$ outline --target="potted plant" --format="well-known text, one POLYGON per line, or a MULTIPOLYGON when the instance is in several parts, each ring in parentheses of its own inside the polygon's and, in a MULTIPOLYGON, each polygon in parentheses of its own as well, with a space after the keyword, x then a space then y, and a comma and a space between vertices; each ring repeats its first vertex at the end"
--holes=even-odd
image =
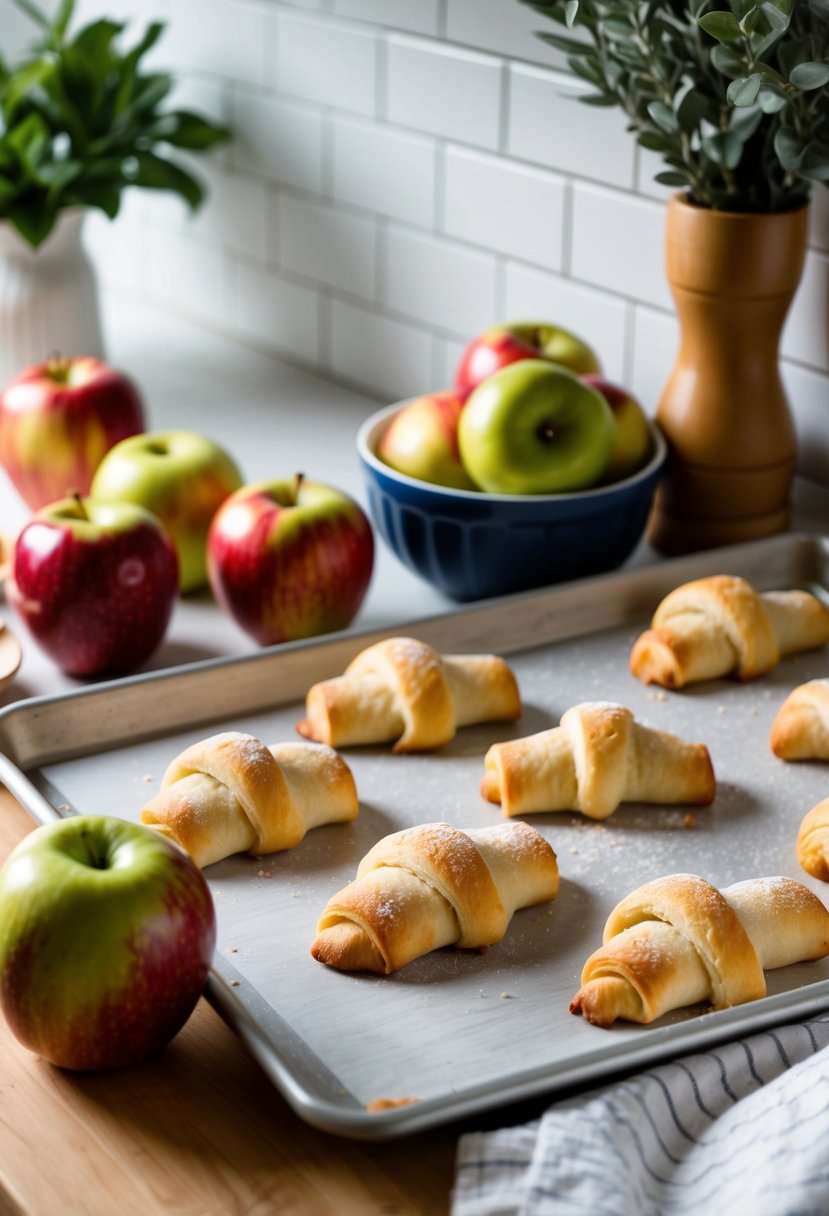
POLYGON ((169 73, 144 70, 143 61, 164 30, 162 23, 152 23, 133 46, 121 46, 124 24, 102 17, 69 34, 75 0, 62 0, 52 17, 30 0, 14 0, 40 28, 35 44, 13 64, 0 57, 0 380, 4 381, 28 362, 41 360, 58 348, 65 354, 102 354, 94 274, 81 242, 81 224, 91 207, 116 217, 126 188, 133 187, 174 191, 195 209, 202 201, 203 189, 190 170, 172 155, 178 150, 198 153, 229 137, 226 129, 192 112, 165 106, 174 81, 169 73))
POLYGON ((670 456, 650 530, 652 542, 663 551, 676 552, 767 535, 786 528, 796 453, 794 425, 779 373, 779 338, 806 256, 809 195, 815 182, 829 183, 829 0, 654 0, 629 3, 618 0, 520 0, 557 24, 562 32, 541 32, 539 36, 565 53, 570 69, 591 87, 581 99, 593 105, 622 107, 638 144, 658 154, 664 163, 655 180, 680 189, 667 203, 666 268, 680 324, 680 350, 658 407, 656 416, 668 440, 670 456))

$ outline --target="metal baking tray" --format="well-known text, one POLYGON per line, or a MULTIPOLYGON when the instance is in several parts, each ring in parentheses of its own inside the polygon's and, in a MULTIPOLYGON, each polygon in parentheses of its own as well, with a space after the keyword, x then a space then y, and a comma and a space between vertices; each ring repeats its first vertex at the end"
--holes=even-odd
POLYGON ((829 672, 829 649, 789 658, 763 679, 746 684, 723 680, 673 693, 644 687, 628 673, 629 648, 664 594, 687 579, 720 572, 740 574, 762 589, 803 585, 829 601, 829 538, 790 535, 496 600, 382 631, 341 634, 24 701, 0 711, 0 777, 38 822, 73 813, 112 814, 136 821, 170 760, 188 743, 222 728, 249 730, 267 743, 293 738, 308 685, 338 673, 362 647, 393 632, 413 634, 443 651, 489 651, 510 656, 526 706, 520 722, 467 728, 437 754, 397 756, 380 746, 346 751, 360 793, 360 814, 354 824, 319 827, 293 850, 264 858, 232 857, 206 870, 218 913, 218 943, 207 996, 244 1041, 291 1106, 313 1126, 364 1140, 398 1136, 521 1100, 597 1083, 605 1077, 813 1012, 829 1004, 829 959, 769 972, 767 998, 720 1012, 677 1012, 648 1027, 619 1024, 605 1031, 568 1012, 585 959, 599 945, 606 914, 619 899, 645 880, 677 871, 699 872, 717 885, 771 873, 796 876, 826 900, 829 890, 799 871, 794 845, 800 818, 828 792, 825 764, 786 765, 773 756, 766 742, 772 717, 792 686, 829 672), (602 824, 567 813, 528 816, 558 854, 562 883, 556 902, 516 913, 504 941, 482 953, 444 949, 417 960, 389 978, 339 973, 313 961, 308 949, 328 897, 353 877, 359 859, 380 836, 409 825, 440 819, 466 828, 498 822, 501 813, 478 794, 484 752, 492 742, 554 726, 569 705, 595 699, 621 701, 644 723, 708 744, 718 779, 717 801, 709 808, 624 806, 602 824), (417 1101, 372 1111, 376 1099, 417 1101))

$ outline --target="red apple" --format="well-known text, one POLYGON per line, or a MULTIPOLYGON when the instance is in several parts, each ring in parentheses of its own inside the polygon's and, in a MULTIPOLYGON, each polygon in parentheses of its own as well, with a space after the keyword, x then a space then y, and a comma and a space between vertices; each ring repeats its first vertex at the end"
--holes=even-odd
POLYGON ((0 460, 25 503, 34 510, 74 492, 88 494, 94 472, 107 451, 120 440, 144 430, 144 407, 135 386, 125 375, 93 357, 57 358, 26 368, 6 386, 0 396, 0 460))
POLYGON ((245 486, 226 499, 214 517, 208 536, 208 575, 216 600, 261 646, 323 634, 347 627, 361 606, 371 578, 374 554, 373 532, 367 516, 355 501, 338 489, 300 477, 245 486))
POLYGON ((556 363, 578 374, 598 373, 601 369, 599 360, 592 348, 580 338, 567 330, 553 324, 526 322, 492 326, 473 339, 466 348, 456 373, 455 386, 460 392, 467 395, 478 385, 501 368, 517 361, 534 358, 556 363))
POLYGON ((67 674, 84 677, 128 672, 138 667, 157 648, 167 628, 178 593, 178 562, 174 546, 158 519, 143 508, 127 503, 105 503, 77 496, 43 507, 21 531, 15 542, 10 575, 6 587, 9 600, 25 622, 34 639, 67 674))
POLYGON ((397 471, 427 482, 459 489, 474 490, 475 486, 462 464, 458 444, 458 421, 466 397, 453 390, 439 390, 409 402, 396 414, 380 440, 377 451, 378 457, 397 471))
POLYGON ((601 393, 610 406, 615 425, 614 442, 609 463, 602 477, 602 483, 617 481, 633 474, 647 462, 653 450, 653 441, 647 416, 638 400, 625 388, 594 374, 584 374, 582 380, 601 393))
POLYGON ((211 893, 200 870, 182 849, 147 827, 111 817, 73 816, 36 828, 13 851, 0 872, 0 1005, 15 1036, 28 1048, 58 1066, 75 1070, 108 1069, 126 1066, 163 1047, 183 1025, 203 991, 215 947, 216 921, 211 893))

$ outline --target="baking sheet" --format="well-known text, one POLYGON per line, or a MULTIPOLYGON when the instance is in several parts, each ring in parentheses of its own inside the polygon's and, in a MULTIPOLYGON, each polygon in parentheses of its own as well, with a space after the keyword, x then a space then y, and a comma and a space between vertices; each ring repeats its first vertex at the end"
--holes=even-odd
MULTIPOLYGON (((372 1139, 400 1135, 516 1100, 598 1082, 602 1077, 814 1011, 829 1004, 829 959, 768 972, 768 997, 738 1008, 694 1015, 677 1011, 650 1027, 623 1025, 601 1030, 568 1013, 585 958, 598 946, 610 907, 641 882, 676 871, 698 872, 719 886, 754 876, 789 873, 827 900, 827 888, 801 871, 794 856, 797 827, 804 813, 828 793, 827 765, 782 763, 767 748, 769 726, 782 700, 794 685, 829 672, 827 650, 785 659, 769 676, 745 685, 723 680, 673 693, 643 686, 627 672, 629 649, 663 594, 686 579, 719 572, 742 574, 760 588, 805 585, 829 602, 829 544, 825 538, 788 536, 514 597, 398 628, 446 650, 507 653, 517 675, 525 708, 520 722, 467 728, 437 754, 397 756, 382 747, 344 750, 357 782, 361 810, 356 823, 315 828, 296 849, 265 858, 233 857, 206 869, 218 914, 218 943, 208 994, 295 1109, 312 1124, 339 1134, 372 1139), (516 913, 505 940, 483 953, 442 949, 388 977, 342 974, 316 963, 308 953, 317 920, 329 896, 352 879, 360 858, 379 837, 403 827, 438 819, 470 828, 500 822, 500 811, 477 793, 485 751, 491 743, 554 726, 570 704, 596 699, 621 701, 642 723, 708 744, 718 779, 717 799, 710 808, 624 806, 600 824, 569 813, 526 816, 555 847, 563 879, 555 902, 516 913), (375 1112, 366 1109, 377 1100, 418 1100, 375 1112)), ((247 730, 268 743, 293 738, 308 684, 340 672, 350 657, 387 632, 337 636, 19 703, 0 713, 0 776, 39 821, 77 812, 138 818, 168 763, 185 745, 219 729, 247 730)))

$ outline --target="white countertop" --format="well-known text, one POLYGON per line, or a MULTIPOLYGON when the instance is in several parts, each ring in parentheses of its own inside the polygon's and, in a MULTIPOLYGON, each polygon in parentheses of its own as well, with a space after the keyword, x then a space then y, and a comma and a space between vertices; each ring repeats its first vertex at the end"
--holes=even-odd
MULTIPOLYGON (((108 361, 134 378, 144 397, 150 430, 177 426, 202 432, 227 448, 237 461, 246 482, 283 477, 298 471, 347 491, 365 506, 366 498, 355 446, 356 431, 363 420, 383 403, 241 346, 209 331, 118 295, 106 298, 108 361)), ((256 644, 205 594, 180 600, 163 643, 142 670, 155 670, 203 659, 255 652, 256 644)), ((352 629, 381 628, 451 610, 459 607, 403 567, 378 538, 373 582, 352 629)), ((0 704, 26 697, 81 687, 84 683, 65 676, 37 647, 7 605, 0 610, 23 644, 24 658, 19 674, 0 698, 0 704)), ((813 530, 829 531, 829 487, 797 486, 795 525, 813 530)), ((13 535, 25 524, 30 514, 0 470, 0 529, 13 535)), ((630 564, 643 564, 655 559, 644 542, 630 560, 630 564)))

